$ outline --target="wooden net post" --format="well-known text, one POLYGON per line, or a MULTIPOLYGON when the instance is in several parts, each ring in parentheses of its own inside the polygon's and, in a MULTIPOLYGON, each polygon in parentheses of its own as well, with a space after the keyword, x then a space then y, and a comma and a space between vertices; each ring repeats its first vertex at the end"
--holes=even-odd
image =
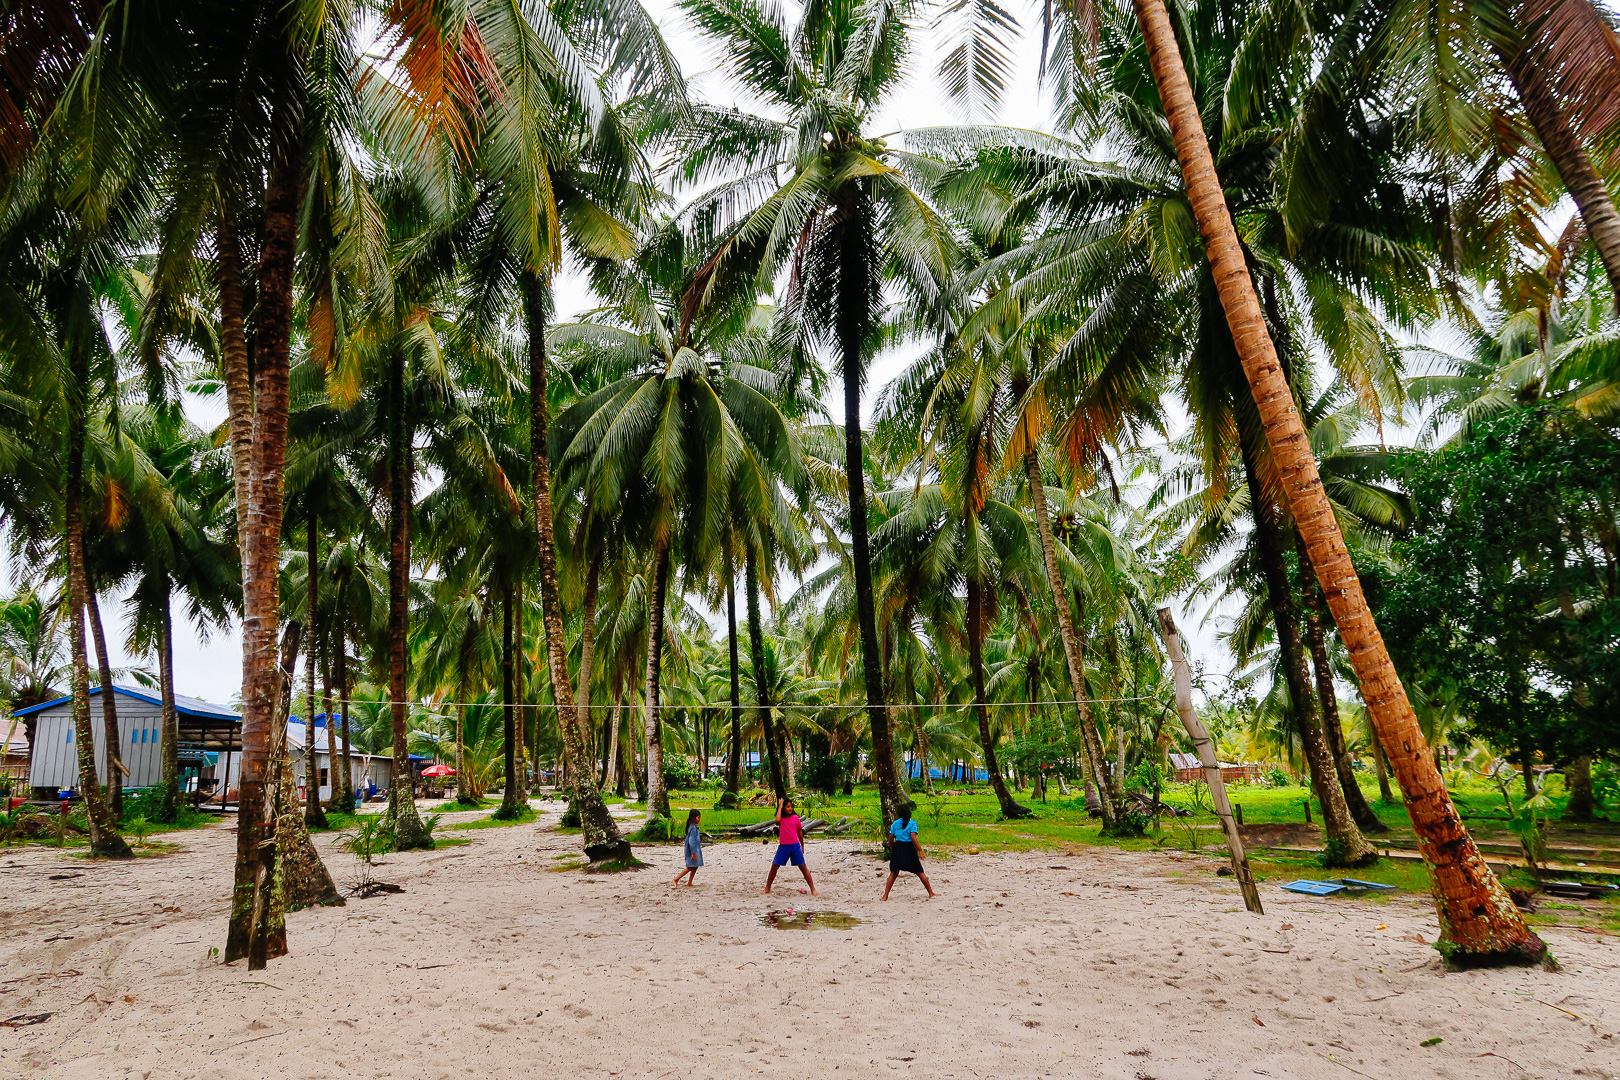
POLYGON ((1218 756, 1212 739, 1193 707, 1190 668, 1181 648, 1178 634, 1168 607, 1157 612, 1172 665, 1177 712, 1192 741, 1204 772, 1214 808, 1224 830, 1233 871, 1249 911, 1263 915, 1262 904, 1252 875, 1222 776, 1218 756))

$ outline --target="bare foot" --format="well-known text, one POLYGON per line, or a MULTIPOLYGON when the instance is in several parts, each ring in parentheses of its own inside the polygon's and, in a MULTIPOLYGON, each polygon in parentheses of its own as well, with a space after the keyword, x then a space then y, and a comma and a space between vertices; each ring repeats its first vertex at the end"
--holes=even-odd
POLYGON ((819 896, 818 891, 813 888, 809 890, 809 895, 815 896, 819 896))
POLYGON ((762 890, 759 895, 770 895, 772 890, 769 888, 765 888, 767 889, 762 890))
POLYGON ((889 896, 887 894, 882 897, 881 896, 881 900, 885 902, 889 900, 889 896))
POLYGON ((687 880, 686 887, 695 887, 695 882, 691 880, 687 880))

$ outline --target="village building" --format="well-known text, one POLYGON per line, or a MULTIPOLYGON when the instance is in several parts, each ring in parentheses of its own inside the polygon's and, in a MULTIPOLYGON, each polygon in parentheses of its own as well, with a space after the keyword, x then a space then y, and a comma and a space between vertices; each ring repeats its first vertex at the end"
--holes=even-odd
MULTIPOLYGON (((351 748, 350 753, 353 771, 352 782, 362 797, 370 797, 388 790, 394 760, 391 756, 375 755, 351 748)), ((334 742, 340 764, 344 753, 344 742, 341 736, 332 737, 329 733, 327 713, 315 716, 315 761, 320 787, 317 797, 323 801, 331 798, 332 767, 330 747, 334 742)), ((300 800, 307 799, 307 783, 306 758, 308 739, 306 726, 301 718, 294 716, 288 721, 288 741, 291 752, 295 782, 300 800)), ((341 717, 334 717, 335 721, 341 724, 341 717)))
MULTIPOLYGON (((175 704, 179 731, 178 750, 182 791, 202 794, 204 805, 231 806, 235 804, 241 752, 241 716, 225 707, 176 693, 175 704)), ((78 787, 78 765, 71 697, 61 697, 14 713, 14 719, 33 718, 35 734, 31 755, 19 729, 5 759, 7 771, 26 781, 35 798, 50 799, 78 787)), ((124 789, 150 788, 162 783, 162 699, 147 689, 115 685, 124 789)), ((393 758, 356 751, 352 751, 355 786, 368 795, 388 790, 393 758)), ((315 758, 323 800, 331 797, 331 766, 325 713, 315 719, 315 758)), ((288 722, 288 743, 300 798, 304 798, 306 738, 304 721, 295 716, 288 722)), ((91 687, 91 722, 98 782, 107 783, 105 739, 98 687, 91 687)), ((337 751, 341 759, 343 741, 336 739, 337 751)))
MULTIPOLYGON (((240 763, 240 716, 225 707, 176 693, 175 706, 179 731, 178 750, 182 791, 198 791, 221 801, 231 799, 240 763)), ((28 783, 36 798, 56 799, 58 793, 78 787, 78 766, 71 697, 62 697, 15 712, 17 718, 33 716, 35 727, 28 769, 28 783)), ((162 701, 155 691, 115 684, 123 788, 134 789, 156 786, 162 782, 162 701)), ((98 782, 107 783, 105 733, 99 701, 101 686, 90 688, 92 725, 98 782)))

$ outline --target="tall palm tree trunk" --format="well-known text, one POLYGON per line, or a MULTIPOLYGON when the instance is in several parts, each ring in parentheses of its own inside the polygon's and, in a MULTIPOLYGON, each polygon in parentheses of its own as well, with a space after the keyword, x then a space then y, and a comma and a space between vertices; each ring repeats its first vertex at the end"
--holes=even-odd
POLYGON ((1268 334, 1211 154, 1163 0, 1133 0, 1188 192, 1242 363, 1258 406, 1280 482, 1361 685, 1375 730, 1389 751, 1431 878, 1444 945, 1454 961, 1543 960, 1546 946, 1532 933, 1478 851, 1449 797, 1368 607, 1319 478, 1309 444, 1268 334))
POLYGON ((517 733, 516 747, 517 753, 516 770, 523 804, 527 805, 530 769, 533 758, 529 751, 528 734, 528 716, 526 698, 524 612, 524 584, 520 575, 514 582, 513 695, 514 705, 513 710, 517 733))
POLYGON ((518 747, 521 735, 516 718, 514 602, 513 590, 509 581, 501 584, 502 630, 501 672, 502 676, 504 786, 502 803, 496 815, 506 821, 518 815, 527 802, 519 796, 518 747))
POLYGON ((786 755, 779 724, 773 721, 771 696, 765 662, 762 627, 759 606, 759 580, 753 547, 745 544, 745 561, 747 616, 751 661, 755 674, 756 714, 769 756, 769 779, 774 794, 779 799, 788 798, 788 777, 786 755))
POLYGON ((123 814, 123 778, 126 772, 121 759, 121 734, 116 707, 113 679, 97 595, 96 584, 87 564, 86 577, 85 605, 95 650, 101 691, 99 695, 103 722, 104 752, 106 771, 105 797, 114 822, 121 822, 123 814))
POLYGON ((1531 48, 1511 48, 1498 41, 1495 46, 1537 136, 1573 200, 1608 277, 1617 307, 1620 307, 1620 213, 1604 181, 1579 140, 1557 94, 1540 69, 1531 48))
MULTIPOLYGON (((1029 482, 1046 575, 1054 606, 1082 740, 1084 776, 1088 782, 1104 775, 1105 751, 1087 699, 1083 651, 1076 634, 1056 555, 1055 541, 1037 452, 1032 445, 1024 455, 1025 472, 1029 482)), ((1111 791, 1106 784, 1096 783, 1104 833, 1115 832, 1119 811, 1111 791)))
POLYGON ((232 477, 238 516, 239 543, 245 571, 247 518, 246 511, 250 501, 252 482, 253 416, 254 410, 252 378, 245 328, 245 302, 242 279, 242 258, 236 221, 230 210, 222 210, 215 237, 216 259, 215 265, 221 317, 220 334, 221 370, 227 396, 229 441, 232 459, 232 477))
POLYGON ((1339 713, 1331 666, 1327 650, 1320 591, 1306 550, 1295 532, 1300 569, 1299 579, 1306 633, 1321 711, 1323 730, 1334 761, 1336 773, 1352 818, 1364 833, 1381 833, 1389 831, 1369 805, 1357 781, 1339 713))
POLYGON ((393 753, 388 813, 394 827, 396 851, 431 848, 434 844, 424 827, 414 804, 414 785, 408 747, 409 728, 408 659, 410 559, 410 517, 413 483, 412 426, 408 415, 405 355, 397 346, 391 349, 387 409, 389 460, 388 666, 393 753))
POLYGON ((340 747, 340 735, 337 716, 334 710, 332 657, 331 653, 332 625, 328 625, 322 644, 321 677, 322 711, 326 718, 330 783, 330 794, 327 804, 328 812, 352 813, 354 808, 343 766, 343 751, 340 747))
MULTIPOLYGON (((304 807, 298 798, 289 744, 287 719, 290 713, 298 655, 304 628, 296 619, 286 623, 280 667, 274 671, 278 686, 271 740, 271 758, 275 779, 270 785, 271 797, 270 817, 274 821, 273 870, 266 903, 267 922, 272 928, 272 936, 266 940, 286 952, 284 913, 316 905, 344 906, 343 900, 317 852, 304 821, 304 807)), ((314 759, 313 739, 307 739, 305 750, 306 774, 310 773, 314 759)), ((253 964, 254 950, 250 948, 249 961, 253 964)))
POLYGON ((724 551, 724 571, 726 578, 726 594, 728 637, 728 665, 731 726, 725 778, 725 790, 719 805, 723 808, 735 808, 741 782, 742 730, 738 640, 734 580, 735 576, 734 557, 732 547, 733 534, 728 530, 724 551))
POLYGON ((622 778, 619 766, 620 751, 619 744, 622 708, 622 696, 616 694, 610 713, 610 726, 607 738, 606 762, 601 786, 604 791, 617 789, 622 786, 622 778))
MULTIPOLYGON (((285 136, 273 159, 266 189, 255 321, 256 327, 246 505, 238 504, 244 573, 242 748, 239 779, 238 848, 232 909, 224 957, 227 962, 246 955, 251 969, 260 969, 287 948, 280 904, 266 892, 274 886, 278 822, 275 815, 276 776, 269 745, 276 726, 285 727, 285 710, 277 712, 283 686, 276 663, 279 616, 279 571, 283 508, 282 489, 287 432, 295 257, 298 231, 298 187, 303 164, 299 139, 285 136)), ((235 412, 247 395, 238 381, 247 371, 245 343, 240 356, 226 355, 227 401, 232 410, 233 463, 244 418, 235 412)), ((295 127, 296 105, 282 103, 275 124, 284 134, 295 127)), ((245 485, 238 477, 235 489, 240 499, 245 485)), ((221 271, 228 271, 229 256, 221 259, 221 271)))
POLYGON ((476 805, 476 800, 469 785, 466 773, 465 734, 465 705, 456 705, 456 727, 455 731, 456 751, 455 758, 457 803, 464 805, 476 805))
POLYGON ((162 801, 158 814, 158 821, 172 822, 177 818, 180 803, 178 749, 178 719, 175 700, 174 675, 173 626, 171 604, 171 583, 166 573, 162 582, 158 653, 161 712, 161 737, 162 801))
MULTIPOLYGON (((350 720, 350 689, 348 672, 346 636, 340 614, 333 638, 336 654, 334 668, 342 727, 344 787, 350 801, 343 808, 345 813, 352 813, 355 809, 352 801, 356 790, 354 772, 351 725, 350 720)), ((340 599, 344 590, 340 589, 340 599)))
POLYGON ((840 355, 844 397, 845 470, 850 512, 851 548, 861 655, 873 749, 873 766, 879 790, 884 837, 902 804, 903 795, 895 767, 891 732, 883 686, 883 672, 877 631, 868 529, 860 403, 867 333, 879 302, 880 290, 871 256, 875 249, 870 204, 856 181, 843 184, 836 205, 839 257, 836 337, 840 355))
MULTIPOLYGON (((316 680, 321 651, 321 629, 318 617, 318 517, 315 510, 310 509, 306 526, 306 556, 307 618, 310 644, 306 656, 306 802, 305 827, 324 829, 329 827, 319 795, 320 775, 316 752, 316 680)), ((326 717, 328 772, 332 788, 336 792, 336 744, 331 717, 326 717)))
POLYGON ((1369 731, 1368 735, 1372 750, 1377 778, 1380 790, 1380 800, 1385 803, 1391 803, 1395 801, 1389 782, 1387 763, 1387 759, 1380 741, 1375 731, 1369 731))
POLYGON ((577 723, 566 722, 574 710, 567 669, 564 629, 560 606, 547 451, 548 410, 545 323, 549 299, 547 287, 535 273, 526 271, 519 279, 523 298, 529 368, 530 444, 533 495, 535 506, 536 540, 540 570, 540 599, 546 649, 563 751, 563 763, 572 782, 572 802, 580 817, 586 856, 592 861, 631 857, 630 845, 621 837, 594 782, 591 771, 583 766, 584 756, 577 723))
POLYGON ((970 577, 967 583, 968 602, 966 634, 968 643, 970 672, 980 739, 989 782, 997 798, 1003 818, 1014 819, 1031 816, 1033 812, 1016 802, 1009 791, 1001 774, 989 723, 985 689, 982 642, 986 618, 982 583, 970 577))
POLYGON ((1261 487, 1250 447, 1243 447, 1244 466, 1261 565, 1270 600, 1275 630, 1292 712, 1295 717, 1315 791, 1321 804, 1328 865, 1354 867, 1376 861, 1376 851, 1365 840, 1349 811, 1329 741, 1315 707, 1315 694, 1300 636, 1297 611, 1282 554, 1278 514, 1261 487))
POLYGON ((644 708, 644 733, 648 820, 670 816, 669 802, 662 769, 661 724, 659 709, 666 592, 669 567, 668 548, 660 543, 653 554, 652 585, 649 597, 648 630, 644 708))
POLYGON ((590 708, 595 645, 596 617, 602 556, 590 559, 582 602, 581 654, 576 703, 576 722, 581 732, 581 741, 593 763, 596 757, 594 746, 595 731, 590 708))
POLYGON ((88 689, 88 662, 86 653, 84 605, 88 590, 83 526, 82 499, 86 401, 89 393, 88 359, 81 347, 70 345, 69 421, 67 435, 67 464, 64 495, 64 527, 68 558, 68 596, 72 710, 80 792, 86 808, 92 855, 113 858, 131 858, 132 853, 117 831, 117 824, 98 782, 88 689))

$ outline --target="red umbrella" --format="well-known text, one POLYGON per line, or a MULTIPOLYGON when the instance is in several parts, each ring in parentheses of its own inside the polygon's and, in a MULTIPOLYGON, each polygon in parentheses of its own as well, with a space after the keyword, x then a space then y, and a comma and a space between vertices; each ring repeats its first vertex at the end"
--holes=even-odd
POLYGON ((455 770, 446 765, 440 764, 429 767, 423 770, 420 775, 424 777, 434 777, 455 775, 455 770))

